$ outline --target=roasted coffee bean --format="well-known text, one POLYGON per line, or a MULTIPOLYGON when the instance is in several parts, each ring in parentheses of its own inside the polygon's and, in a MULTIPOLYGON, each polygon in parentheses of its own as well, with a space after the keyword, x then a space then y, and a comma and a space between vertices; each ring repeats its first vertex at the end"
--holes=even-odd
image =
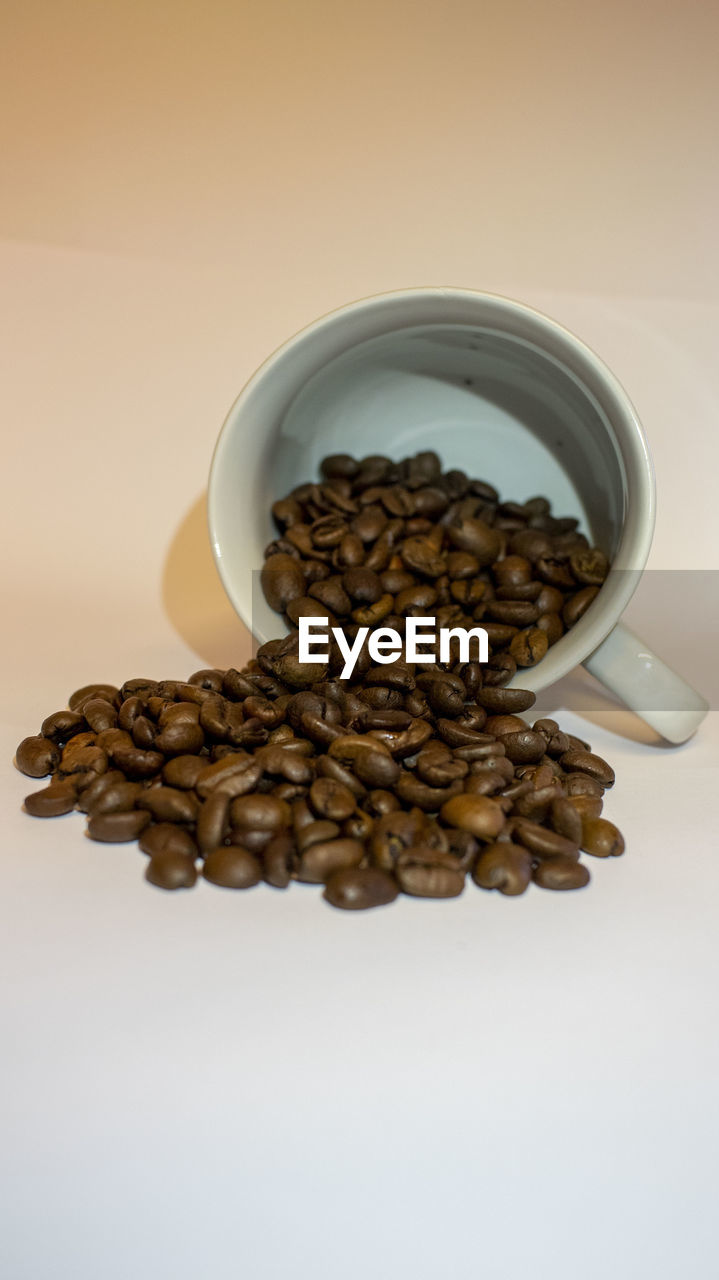
POLYGON ((305 580, 299 561, 292 556, 284 554, 276 554, 269 557, 263 567, 261 575, 261 586, 270 606, 278 612, 282 612, 290 602, 305 595, 305 580))
POLYGON ((197 858, 199 853, 196 841, 187 828, 164 822, 151 824, 144 827, 139 839, 139 846, 141 851, 153 859, 166 853, 173 853, 193 860, 197 858))
POLYGON ((362 841, 349 838, 334 838, 313 843, 300 854, 297 872, 297 879, 306 883, 323 883, 333 874, 339 871, 358 866, 364 857, 365 849, 362 841))
POLYGON ((43 722, 41 728, 41 734, 57 745, 62 746, 68 742, 73 736, 85 732, 88 727, 84 717, 79 711, 61 710, 47 717, 43 722))
POLYGON ((569 890, 584 887, 589 883, 590 875, 588 868, 573 858, 559 855, 539 862, 532 872, 532 880, 542 888, 554 890, 569 890))
POLYGON ((522 894, 530 883, 532 872, 532 855, 522 846, 506 841, 492 843, 480 852, 472 872, 472 878, 479 887, 490 890, 495 889, 507 896, 516 896, 522 894))
POLYGON ((574 843, 581 844, 582 836, 582 817, 570 799, 563 796, 557 796, 551 802, 551 824, 554 830, 574 843))
POLYGON ((444 898, 460 896, 464 888, 465 878, 459 860, 452 854, 420 845, 407 848, 400 853, 396 862, 396 876, 402 892, 411 896, 431 898, 444 898))
POLYGON ((575 748, 571 748, 558 759, 561 765, 568 772, 585 774, 603 787, 610 787, 614 784, 615 776, 613 769, 600 756, 593 754, 588 751, 575 748))
POLYGON ((131 780, 142 780, 155 776, 160 770, 164 763, 164 757, 159 751, 151 750, 144 751, 137 748, 133 745, 127 746, 122 745, 109 752, 116 766, 131 780))
POLYGON ((166 786, 161 786, 144 790, 137 800, 137 807, 148 810, 155 821, 162 822, 192 823, 196 820, 198 811, 198 802, 190 792, 166 786))
POLYGON ((214 884, 222 887, 234 889, 247 889, 257 884, 262 878, 262 866, 257 856, 240 846, 224 846, 214 850, 208 854, 203 863, 202 870, 203 877, 214 884))
POLYGON ((47 786, 27 796, 24 803, 26 812, 33 816, 40 817, 50 817, 59 816, 69 812, 74 808, 77 797, 77 787, 74 779, 69 778, 64 780, 52 782, 47 786))
POLYGON ((104 842, 127 842, 136 840, 143 830, 150 823, 150 814, 142 810, 127 810, 129 811, 103 812, 90 815, 87 826, 87 834, 94 840, 104 842))
POLYGON ((530 851, 535 858, 550 858, 561 857, 578 859, 579 855, 579 843, 571 840, 561 834, 528 819, 522 817, 513 818, 513 832, 519 842, 530 851))
POLYGON ((607 577, 609 570, 609 563, 606 556, 597 548, 591 549, 580 549, 570 555, 570 568, 576 581, 585 585, 599 587, 607 577))
POLYGON ((530 626, 513 637, 509 646, 510 655, 520 667, 528 667, 536 665, 545 655, 549 646, 546 632, 536 626, 530 626))
POLYGON ((173 890, 193 887, 197 879, 197 871, 193 860, 182 853, 168 850, 149 859, 145 872, 145 877, 147 881, 157 887, 167 890, 173 890))
POLYGON ((196 838, 200 852, 205 855, 222 844, 229 828, 230 822, 230 803, 235 804, 239 801, 230 801, 230 797, 224 792, 220 790, 214 790, 202 803, 198 811, 196 827, 196 838))
POLYGON ((274 833, 290 825, 292 814, 289 806, 286 802, 271 794, 248 794, 238 796, 231 801, 230 813, 233 826, 250 830, 266 830, 274 833))
POLYGON ((208 767, 206 758, 196 755, 181 755, 170 758, 162 769, 162 776, 166 786, 189 790, 196 786, 200 777, 208 767))
POLYGON ((48 776, 58 767, 61 755, 60 749, 52 740, 41 735, 26 737, 19 745, 16 752, 15 762, 18 769, 27 776, 38 778, 48 776))
POLYGON ((363 910, 390 904, 398 897, 399 887, 394 877, 376 867, 349 867, 334 872, 327 878, 323 896, 333 906, 348 910, 363 910))
POLYGON ((68 701, 69 709, 73 711, 82 711, 83 703, 92 698, 102 698, 115 706, 119 705, 120 697, 120 691, 112 684, 99 683, 86 685, 72 693, 68 701))
POLYGON ((313 844, 334 840, 340 836, 340 824, 327 819, 317 819, 301 825, 295 831, 295 841, 298 852, 302 853, 313 844))
POLYGON ((587 818, 582 821, 581 848, 588 853, 598 857, 620 856, 624 851, 625 845, 621 833, 613 823, 601 817, 587 818))
POLYGON ((599 586, 588 586, 583 588, 571 597, 564 606, 562 612, 562 621, 569 627, 573 627, 584 615, 598 594, 599 586))
POLYGON ((511 688, 482 687, 476 693, 476 701, 491 715, 518 714, 530 708, 536 700, 536 695, 530 691, 511 688))
POLYGON ((319 817, 328 819, 335 822, 341 822, 349 817, 356 809, 356 798, 348 788, 330 778, 320 777, 315 780, 310 787, 309 798, 311 806, 319 817))
POLYGON ((462 793, 452 798, 443 804, 440 813, 441 818, 447 825, 468 831, 480 839, 487 841, 495 840, 505 825, 505 816, 499 804, 487 795, 462 793))
POLYGON ((567 800, 578 813, 582 822, 587 819, 599 818, 602 812, 603 802, 601 796, 583 795, 566 796, 567 800))
MULTIPOLYGON (((91 794, 83 793, 82 802, 77 805, 93 817, 101 814, 130 811, 135 808, 138 801, 143 792, 142 784, 135 782, 128 782, 123 779, 103 788, 99 793, 91 794)), ((150 791, 143 794, 149 795, 150 791)))

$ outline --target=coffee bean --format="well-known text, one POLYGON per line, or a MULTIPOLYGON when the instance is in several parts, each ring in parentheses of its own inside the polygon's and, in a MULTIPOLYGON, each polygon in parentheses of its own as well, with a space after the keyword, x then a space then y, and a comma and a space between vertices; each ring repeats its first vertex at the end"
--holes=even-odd
POLYGON ((270 557, 264 564, 261 575, 261 583, 263 591, 271 607, 279 612, 283 611, 290 602, 305 595, 305 580, 299 561, 292 556, 284 554, 277 554, 270 557))
POLYGON ((124 781, 123 775, 119 774, 120 781, 116 781, 105 787, 98 793, 83 793, 82 802, 78 807, 83 809, 89 816, 94 817, 100 814, 131 811, 135 808, 143 792, 142 783, 124 781))
POLYGON ((574 594, 564 606, 562 612, 562 620, 569 627, 574 626, 584 615, 598 594, 599 586, 587 586, 574 594))
POLYGON ((301 853, 298 864, 297 877, 300 881, 307 883, 323 883, 335 872, 358 866, 364 857, 365 849, 362 841, 349 838, 334 838, 313 843, 301 853))
POLYGON ((513 831, 517 838, 518 842, 528 849, 533 856, 539 858, 550 858, 561 857, 578 859, 579 855, 579 843, 571 840, 555 831, 524 818, 519 817, 513 820, 513 831))
POLYGON ((90 816, 87 825, 87 833, 93 840, 105 842, 127 842, 136 840, 143 830, 150 822, 150 814, 142 810, 132 810, 130 811, 102 812, 90 816))
POLYGON ((489 845, 479 854, 472 873, 473 880, 480 887, 490 890, 495 889, 507 896, 516 896, 522 894, 530 883, 532 871, 532 861, 530 853, 524 848, 508 841, 501 841, 489 845))
POLYGON ((139 839, 140 850, 151 858, 155 858, 170 853, 181 855, 194 861, 198 857, 199 851, 195 840, 187 828, 178 826, 171 823, 164 822, 160 823, 152 823, 144 827, 139 839))
MULTIPOLYGON (((206 854, 222 845, 230 824, 230 797, 224 792, 220 790, 214 790, 201 804, 197 815, 196 836, 198 846, 201 853, 206 854)), ((231 803, 236 804, 240 802, 236 800, 231 803)))
POLYGON ((214 850, 208 854, 203 863, 202 872, 203 877, 214 884, 222 887, 234 889, 247 889, 257 884, 262 878, 262 866, 257 857, 242 846, 224 846, 214 850))
POLYGON ((74 808, 77 797, 77 785, 73 778, 69 778, 65 780, 53 782, 47 786, 27 796, 24 803, 26 812, 35 817, 51 817, 58 816, 68 813, 74 808))
POLYGON ((528 667, 536 665, 545 655, 549 646, 547 633, 537 626, 530 626, 513 637, 509 646, 510 655, 520 667, 528 667))
POLYGON ((440 809, 440 816, 446 824, 469 832, 479 838, 488 841, 494 840, 502 830, 505 824, 505 816, 497 802, 485 795, 463 793, 449 799, 440 809))
POLYGON ((460 896, 464 888, 464 875, 457 858, 453 855, 423 846, 413 846, 401 852, 396 863, 396 875, 401 891, 407 895, 429 898, 444 898, 460 896))
POLYGON ((86 685, 72 693, 68 701, 69 709, 73 711, 82 711, 83 703, 93 698, 102 698, 114 706, 119 705, 120 697, 120 692, 114 685, 101 683, 86 685))
POLYGON ((348 788, 330 778, 318 778, 312 783, 309 794, 310 804, 319 817, 329 819, 335 822, 341 822, 352 814, 356 807, 356 798, 348 788))
POLYGON ((196 820, 198 811, 198 802, 189 792, 167 786, 161 786, 145 790, 137 798, 137 804, 139 808, 148 810, 154 819, 161 822, 191 823, 196 820))
POLYGON ((41 734, 60 747, 66 744, 73 736, 85 732, 88 726, 83 715, 76 711, 61 710, 47 717, 43 722, 41 728, 41 734))
POLYGON ((601 817, 585 818, 582 822, 581 846, 583 850, 597 857, 619 856, 624 852, 625 846, 621 833, 613 823, 601 817))
POLYGON ((532 872, 532 880, 542 888, 554 890, 568 890, 580 888, 586 886, 590 879, 590 873, 586 866, 572 858, 561 855, 539 862, 532 872))
POLYGON ((61 753, 59 748, 52 740, 41 735, 26 737, 19 745, 16 752, 15 762, 18 769, 27 776, 38 778, 50 775, 57 767, 60 761, 61 753))
POLYGON ((193 860, 179 852, 168 851, 149 859, 145 872, 145 877, 149 883, 166 890, 173 890, 193 887, 197 879, 197 871, 193 860))
POLYGON ((613 769, 599 756, 580 749, 572 748, 561 755, 559 762, 565 770, 577 773, 585 774, 603 787, 610 787, 614 784, 615 776, 613 769))
POLYGON ((376 867, 350 867, 334 872, 327 878, 323 896, 331 905, 347 910, 363 910, 390 904, 398 896, 399 886, 392 876, 376 867))

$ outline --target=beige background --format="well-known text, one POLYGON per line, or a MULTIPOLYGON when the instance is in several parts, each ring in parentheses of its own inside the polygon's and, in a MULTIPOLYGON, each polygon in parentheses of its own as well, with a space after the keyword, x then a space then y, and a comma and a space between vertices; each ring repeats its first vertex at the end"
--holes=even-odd
MULTIPOLYGON (((186 674, 204 664, 240 664, 250 647, 215 578, 204 527, 203 494, 213 443, 230 402, 259 362, 298 327, 351 298, 396 287, 447 283, 502 292, 539 307, 580 334, 617 372, 641 412, 655 456, 660 497, 653 570, 717 570, 718 326, 716 8, 702 4, 572 4, 60 3, 2 7, 0 267, 2 286, 4 756, 86 680, 186 674)), ((142 857, 132 848, 91 845, 76 815, 44 825, 19 812, 29 784, 9 766, 0 772, 3 825, 3 1152, 0 1158, 0 1270, 12 1280, 149 1278, 403 1275, 498 1280, 711 1275, 719 1129, 716 1095, 717 866, 712 817, 719 743, 717 711, 687 747, 669 751, 577 674, 549 694, 545 706, 614 761, 619 779, 606 807, 629 837, 625 860, 594 865, 590 891, 507 902, 469 891, 455 904, 409 902, 358 920, 329 912, 311 891, 163 895, 142 884, 142 857)), ((717 630, 701 603, 690 620, 652 588, 633 605, 635 621, 706 689, 717 630)))

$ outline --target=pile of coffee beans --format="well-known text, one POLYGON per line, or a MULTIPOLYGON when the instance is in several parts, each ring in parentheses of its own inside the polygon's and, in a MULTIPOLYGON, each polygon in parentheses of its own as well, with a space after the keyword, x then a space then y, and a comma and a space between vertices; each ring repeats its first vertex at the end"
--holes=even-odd
POLYGON ((165 889, 190 888, 200 876, 218 886, 244 890, 262 881, 281 889, 296 881, 323 885, 326 901, 339 908, 362 909, 388 904, 400 894, 428 898, 457 897, 469 878, 479 887, 515 897, 533 883, 556 891, 581 888, 591 876, 579 855, 616 856, 625 850, 622 835, 602 814, 604 791, 614 783, 612 767, 552 719, 526 720, 536 695, 508 685, 519 666, 532 666, 592 602, 608 569, 606 558, 576 532, 576 521, 552 518, 546 500, 502 504, 492 487, 454 470, 443 474, 436 454, 424 453, 396 464, 376 456, 358 462, 341 454, 324 460, 322 484, 301 486, 272 509, 283 536, 268 548, 262 581, 269 601, 294 627, 301 616, 327 616, 351 637, 358 626, 402 628, 404 618, 434 615, 438 626, 484 626, 491 637, 488 663, 463 660, 453 649, 448 661, 374 663, 365 642, 349 680, 338 678, 344 662, 335 641, 322 659, 300 663, 297 631, 263 645, 245 669, 199 670, 186 681, 134 678, 122 685, 94 684, 80 689, 17 748, 16 765, 26 775, 51 781, 25 799, 26 812, 38 818, 84 811, 90 838, 105 842, 140 842, 149 883, 165 889))
POLYGON ((302 617, 327 616, 330 627, 340 625, 350 639, 360 626, 394 628, 401 636, 407 616, 434 617, 437 627, 470 627, 479 624, 487 631, 490 655, 500 657, 505 671, 534 666, 591 605, 609 571, 609 559, 577 530, 578 519, 552 516, 548 499, 538 496, 524 503, 501 501, 497 489, 458 470, 443 471, 438 455, 430 450, 396 463, 378 454, 359 460, 343 454, 326 457, 321 465, 322 481, 300 485, 271 507, 279 535, 266 549, 261 581, 267 601, 294 628, 302 617))
POLYGON ((17 766, 31 777, 51 776, 50 784, 26 797, 26 811, 36 817, 52 817, 77 809, 88 815, 87 834, 96 841, 135 841, 148 857, 146 879, 164 889, 191 888, 199 875, 223 888, 248 888, 261 880, 282 889, 293 880, 325 884, 324 897, 335 906, 358 909, 390 903, 400 892, 421 897, 454 897, 462 892, 468 874, 478 886, 516 896, 532 881, 546 889, 578 889, 590 880, 579 851, 601 857, 623 853, 623 837, 601 814, 604 791, 615 781, 611 766, 549 718, 530 724, 520 715, 534 703, 533 693, 502 687, 507 674, 472 663, 453 671, 401 662, 365 669, 354 682, 333 680, 327 667, 302 672, 292 658, 294 636, 263 646, 243 671, 198 670, 188 681, 131 679, 122 686, 92 685, 73 693, 68 708, 46 717, 39 734, 25 739, 17 749, 17 766))

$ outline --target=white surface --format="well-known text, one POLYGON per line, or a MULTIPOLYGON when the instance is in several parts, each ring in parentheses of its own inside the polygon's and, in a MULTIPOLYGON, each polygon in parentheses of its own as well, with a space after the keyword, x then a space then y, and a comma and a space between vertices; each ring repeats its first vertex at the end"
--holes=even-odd
MULTIPOLYGON (((359 918, 330 911, 311 887, 233 895, 203 884, 190 894, 165 895, 144 884, 139 852, 85 841, 79 815, 42 823, 19 812, 29 785, 9 764, 15 744, 87 679, 188 673, 204 664, 240 664, 248 643, 215 578, 199 500, 218 428, 237 391, 262 358, 302 324, 355 296, 425 282, 464 284, 517 296, 575 330, 615 371, 638 408, 658 467, 658 524, 650 563, 654 570, 718 569, 716 166, 711 166, 715 112, 716 13, 659 3, 634 15, 612 3, 593 14, 519 4, 505 17, 464 5, 420 16, 416 6, 330 12, 313 3, 231 18, 223 8, 150 5, 143 19, 126 8, 28 4, 12 18, 19 51, 4 81, 11 178, 0 259, 7 367, 2 374, 3 715, 2 1062, 0 1273, 9 1280, 89 1280, 394 1276, 496 1280, 683 1280, 716 1272, 719 864, 713 814, 719 776, 719 716, 715 710, 685 748, 657 747, 630 715, 604 704, 587 677, 568 677, 552 695, 556 713, 614 763, 619 781, 605 809, 627 834, 626 857, 592 865, 588 891, 507 901, 473 890, 449 904, 406 901, 359 918)), ((666 591, 651 644, 692 655, 685 673, 702 688, 717 648, 701 604, 689 621, 666 591)))

